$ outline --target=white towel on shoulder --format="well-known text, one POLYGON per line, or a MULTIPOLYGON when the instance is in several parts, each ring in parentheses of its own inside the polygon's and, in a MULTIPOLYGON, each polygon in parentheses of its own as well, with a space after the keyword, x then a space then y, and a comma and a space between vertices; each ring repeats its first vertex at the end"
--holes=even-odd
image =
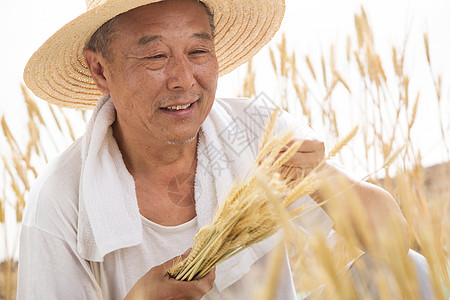
POLYGON ((101 262, 106 254, 118 249, 136 245, 142 242, 142 225, 136 198, 134 181, 125 166, 118 146, 112 135, 112 124, 115 119, 115 107, 107 94, 98 103, 89 123, 82 144, 82 165, 79 194, 80 198, 77 243, 78 252, 87 260, 101 262))

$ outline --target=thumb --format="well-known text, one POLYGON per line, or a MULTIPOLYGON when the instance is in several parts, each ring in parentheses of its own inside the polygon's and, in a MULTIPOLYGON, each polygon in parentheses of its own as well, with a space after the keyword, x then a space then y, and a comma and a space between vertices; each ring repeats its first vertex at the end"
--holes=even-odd
POLYGON ((188 248, 181 256, 181 257, 183 260, 187 258, 190 253, 192 249, 193 248, 188 248))

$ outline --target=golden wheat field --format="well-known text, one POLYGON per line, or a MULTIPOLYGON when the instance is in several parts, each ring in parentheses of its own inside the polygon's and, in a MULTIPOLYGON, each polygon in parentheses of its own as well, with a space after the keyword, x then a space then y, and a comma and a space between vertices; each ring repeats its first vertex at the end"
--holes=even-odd
MULTIPOLYGON (((250 234, 233 238, 240 238, 238 247, 228 244, 224 236, 237 228, 223 227, 215 231, 208 241, 222 240, 223 244, 203 243, 198 251, 204 255, 194 259, 202 264, 194 267, 181 265, 172 270, 173 277, 194 279, 203 275, 216 264, 231 256, 242 247, 258 241, 280 228, 284 229, 284 237, 299 298, 311 294, 312 299, 376 299, 360 289, 346 266, 361 254, 361 245, 375 257, 371 266, 356 262, 354 268, 363 273, 370 273, 370 282, 376 289, 380 299, 420 299, 414 267, 402 252, 402 244, 409 242, 410 248, 422 254, 428 261, 432 291, 437 299, 448 299, 450 295, 450 147, 448 143, 450 133, 450 119, 442 115, 436 116, 436 130, 443 138, 433 146, 448 154, 446 162, 427 168, 422 163, 423 153, 417 151, 413 133, 417 125, 418 106, 423 102, 445 112, 450 101, 442 91, 450 89, 450 82, 445 82, 432 68, 433 58, 430 49, 434 45, 427 34, 423 35, 424 60, 430 66, 428 76, 434 87, 433 97, 423 98, 422 93, 410 85, 411 75, 405 63, 405 49, 392 46, 390 60, 382 60, 375 46, 372 30, 365 11, 361 9, 354 17, 355 32, 349 33, 344 51, 337 51, 332 44, 316 61, 309 56, 297 57, 294 50, 289 48, 289 36, 283 36, 277 46, 268 49, 273 75, 276 79, 279 104, 285 109, 304 118, 315 129, 327 129, 332 147, 327 154, 349 168, 357 165, 366 175, 359 179, 381 185, 395 197, 407 221, 410 232, 410 240, 395 226, 381 235, 374 236, 367 215, 347 182, 315 172, 288 187, 293 193, 292 197, 314 192, 319 183, 325 191, 325 202, 334 212, 335 227, 341 234, 331 242, 318 233, 307 234, 295 229, 291 222, 295 215, 307 214, 308 210, 287 211, 289 199, 282 205, 273 199, 287 188, 284 181, 278 181, 277 165, 289 157, 278 157, 283 137, 272 137, 276 142, 267 137, 261 143, 261 157, 270 157, 266 162, 261 158, 261 171, 250 181, 235 188, 243 193, 232 196, 229 203, 235 208, 221 207, 218 213, 222 226, 237 218, 247 218, 237 231, 250 234), (355 97, 356 93, 359 101, 352 109, 353 118, 342 116, 339 99, 355 97), (248 232, 265 223, 267 231, 255 237, 248 232), (264 206, 252 207, 262 195, 268 199, 264 206), (350 222, 348 216, 350 212, 358 216, 356 221, 350 222), (214 255, 201 250, 215 248, 214 255), (351 120, 344 125, 338 121, 343 118, 351 120), (280 146, 266 151, 268 144, 280 146), (347 128, 359 127, 358 133, 347 128), (244 202, 248 210, 240 209, 244 202)), ((28 130, 26 136, 12 127, 8 116, 1 116, 1 167, 4 173, 0 193, 0 223, 6 240, 0 242, 7 251, 5 259, 0 266, 0 299, 15 299, 17 263, 12 255, 17 247, 18 231, 30 186, 48 160, 81 134, 90 114, 83 111, 69 111, 35 100, 23 86, 23 99, 26 109, 26 117, 22 121, 28 130)), ((256 286, 254 299, 273 299, 283 248, 275 251, 266 272, 266 282, 256 286)), ((255 86, 258 76, 250 60, 240 96, 255 97, 262 91, 255 86)))

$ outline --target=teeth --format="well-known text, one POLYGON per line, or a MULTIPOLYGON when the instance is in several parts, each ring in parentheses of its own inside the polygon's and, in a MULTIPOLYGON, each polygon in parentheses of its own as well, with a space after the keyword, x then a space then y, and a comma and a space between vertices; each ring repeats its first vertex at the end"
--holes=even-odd
POLYGON ((174 111, 183 110, 188 108, 192 105, 191 104, 188 104, 184 105, 177 105, 164 108, 167 110, 174 111))

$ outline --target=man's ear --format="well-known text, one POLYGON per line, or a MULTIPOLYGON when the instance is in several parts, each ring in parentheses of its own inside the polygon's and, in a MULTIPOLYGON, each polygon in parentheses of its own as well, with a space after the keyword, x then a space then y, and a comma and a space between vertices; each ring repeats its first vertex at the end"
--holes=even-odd
POLYGON ((107 79, 104 74, 105 72, 105 61, 100 54, 87 48, 84 52, 85 61, 93 79, 97 86, 98 90, 104 94, 109 94, 110 92, 107 79))

